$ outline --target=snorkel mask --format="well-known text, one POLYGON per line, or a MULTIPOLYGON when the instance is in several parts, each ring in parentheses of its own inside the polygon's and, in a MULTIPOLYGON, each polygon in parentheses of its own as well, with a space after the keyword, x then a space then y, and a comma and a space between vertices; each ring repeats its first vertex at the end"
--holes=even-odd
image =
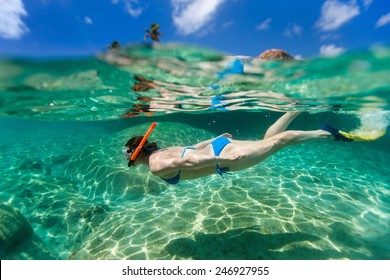
POLYGON ((122 149, 122 152, 124 156, 126 159, 126 160, 130 160, 131 158, 131 150, 125 147, 125 148, 122 149))
POLYGON ((131 153, 132 151, 131 149, 124 148, 122 151, 122 152, 126 158, 127 159, 129 160, 128 165, 128 167, 131 167, 137 158, 143 147, 147 139, 157 124, 156 122, 153 122, 143 137, 141 141, 138 146, 133 153, 131 153), (130 152, 131 154, 131 156, 130 157, 130 152))

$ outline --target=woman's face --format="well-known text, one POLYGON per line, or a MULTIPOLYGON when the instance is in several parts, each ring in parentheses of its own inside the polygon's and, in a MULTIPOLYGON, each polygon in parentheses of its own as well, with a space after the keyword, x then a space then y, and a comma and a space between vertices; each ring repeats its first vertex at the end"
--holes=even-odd
MULTIPOLYGON (((122 148, 122 152, 125 157, 127 161, 130 161, 133 154, 134 150, 132 151, 127 145, 123 150, 122 148)), ((141 154, 139 154, 136 159, 132 162, 131 166, 128 167, 130 167, 137 166, 143 162, 143 155, 141 154)))

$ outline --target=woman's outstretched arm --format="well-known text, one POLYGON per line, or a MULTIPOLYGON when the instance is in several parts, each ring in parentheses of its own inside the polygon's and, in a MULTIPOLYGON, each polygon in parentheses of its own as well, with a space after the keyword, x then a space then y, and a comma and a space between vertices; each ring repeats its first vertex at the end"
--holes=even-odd
POLYGON ((210 166, 217 164, 225 164, 230 162, 234 162, 244 157, 244 155, 224 156, 225 157, 217 156, 195 155, 191 155, 184 158, 162 159, 155 159, 149 162, 151 172, 155 175, 162 176, 182 170, 193 170, 210 166))

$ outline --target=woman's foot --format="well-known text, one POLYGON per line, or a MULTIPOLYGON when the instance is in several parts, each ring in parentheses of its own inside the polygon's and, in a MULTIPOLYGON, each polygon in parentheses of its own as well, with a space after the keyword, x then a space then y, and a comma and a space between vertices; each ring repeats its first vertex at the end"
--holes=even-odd
POLYGON ((340 132, 343 132, 326 124, 325 124, 321 126, 321 130, 322 130, 326 131, 330 133, 334 136, 335 140, 335 141, 339 141, 350 142, 354 140, 345 136, 340 132))

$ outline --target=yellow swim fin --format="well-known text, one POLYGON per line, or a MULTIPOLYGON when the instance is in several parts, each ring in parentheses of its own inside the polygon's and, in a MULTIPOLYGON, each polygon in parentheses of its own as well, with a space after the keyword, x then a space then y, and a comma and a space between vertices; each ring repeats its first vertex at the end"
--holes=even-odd
POLYGON ((335 141, 342 141, 346 142, 359 141, 372 141, 377 139, 383 136, 384 135, 386 131, 384 130, 378 131, 380 132, 373 133, 368 132, 364 134, 361 133, 357 134, 349 133, 336 129, 326 124, 321 127, 321 129, 326 131, 330 133, 335 137, 335 141))
POLYGON ((349 133, 339 130, 339 133, 345 137, 354 141, 372 141, 377 139, 381 137, 385 134, 386 131, 384 130, 375 133, 366 132, 368 133, 364 135, 362 134, 355 134, 349 133))

